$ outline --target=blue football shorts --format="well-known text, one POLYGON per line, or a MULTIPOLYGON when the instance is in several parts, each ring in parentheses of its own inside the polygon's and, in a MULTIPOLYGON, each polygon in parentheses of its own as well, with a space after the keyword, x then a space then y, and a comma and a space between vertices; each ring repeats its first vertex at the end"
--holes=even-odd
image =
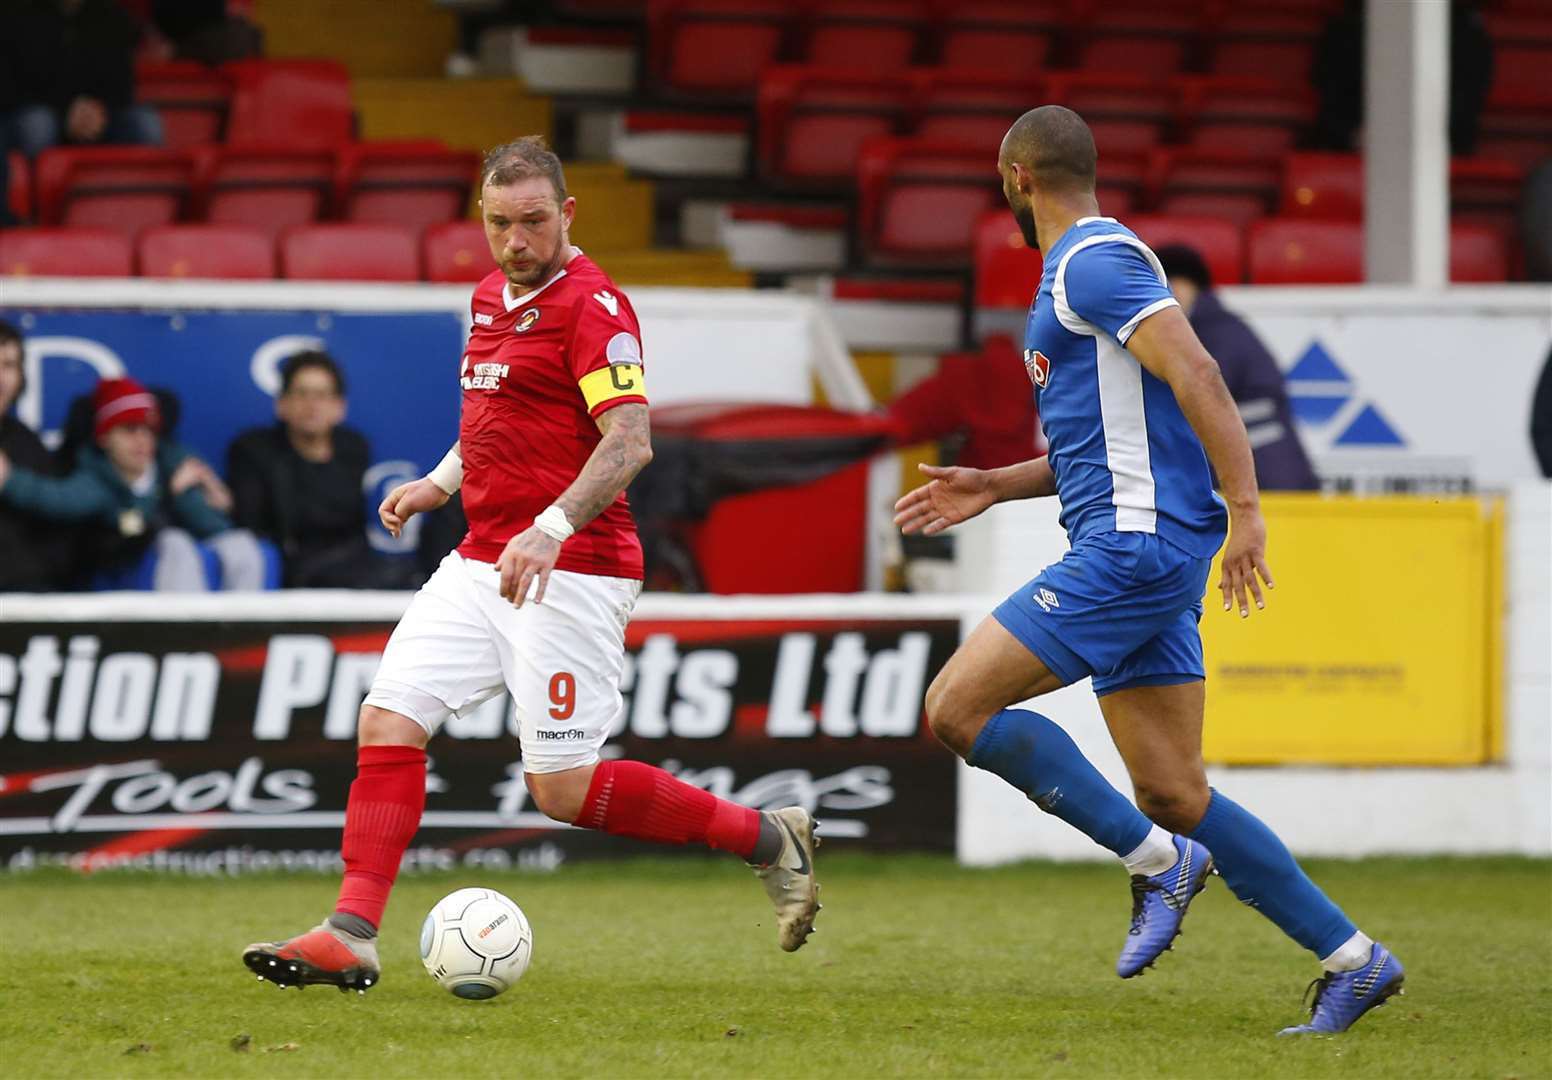
POLYGON ((1094 692, 1100 696, 1129 687, 1179 684, 1205 678, 1199 623, 1211 560, 1193 556, 1156 535, 1137 532, 1110 532, 1087 537, 1000 604, 993 612, 995 619, 1068 685, 1092 675, 1094 692))

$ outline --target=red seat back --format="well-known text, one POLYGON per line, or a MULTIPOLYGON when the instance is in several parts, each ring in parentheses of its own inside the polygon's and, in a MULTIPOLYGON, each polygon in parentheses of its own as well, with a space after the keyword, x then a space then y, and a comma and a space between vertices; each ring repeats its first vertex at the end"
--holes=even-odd
POLYGON ((138 263, 140 276, 167 278, 267 279, 275 277, 276 266, 274 241, 268 232, 241 226, 186 224, 149 229, 141 235, 138 245, 138 263))
POLYGON ((458 221, 432 226, 426 229, 422 241, 422 251, 427 280, 434 282, 478 282, 489 274, 497 265, 491 255, 482 222, 458 221))
POLYGON ((154 106, 161 118, 163 129, 163 145, 170 148, 183 148, 221 141, 232 90, 231 81, 224 73, 192 61, 167 62, 138 64, 136 70, 136 96, 140 102, 154 106))
POLYGON ((295 226, 282 233, 280 239, 280 276, 293 279, 381 281, 411 281, 420 278, 416 237, 408 230, 392 226, 358 223, 333 223, 295 226))
POLYGON ((841 184, 853 177, 862 144, 868 139, 899 130, 910 110, 914 83, 901 75, 873 75, 829 69, 777 66, 761 74, 759 94, 759 155, 763 171, 769 176, 794 182, 841 184))
POLYGON ((1355 154, 1321 153, 1293 153, 1286 157, 1280 213, 1288 216, 1330 220, 1361 220, 1363 216, 1364 182, 1362 158, 1355 154))
POLYGON ((747 98, 754 90, 761 69, 779 59, 785 37, 795 20, 795 11, 780 0, 653 0, 648 9, 648 34, 651 45, 650 67, 658 81, 679 93, 703 96, 747 98))
POLYGON ((330 148, 351 141, 354 126, 348 74, 342 64, 325 60, 244 60, 226 64, 224 70, 234 83, 227 133, 228 143, 282 144, 296 148, 330 148))
POLYGON ((1172 148, 1155 151, 1149 162, 1149 187, 1153 194, 1155 211, 1161 214, 1220 217, 1243 223, 1270 212, 1281 180, 1281 162, 1238 152, 1211 151, 1192 148, 1172 148))
POLYGON ((1153 250, 1172 245, 1183 245, 1195 249, 1207 264, 1215 285, 1229 285, 1242 283, 1244 276, 1243 238, 1241 227, 1235 222, 1213 217, 1178 217, 1163 215, 1133 215, 1124 221, 1153 250))
POLYGON ((122 230, 86 228, 40 228, 0 229, 0 275, 13 276, 114 277, 130 276, 132 272, 132 251, 129 239, 122 230))
POLYGON ((1363 282, 1364 266, 1362 225, 1358 222, 1270 218, 1251 225, 1247 240, 1250 281, 1257 284, 1347 284, 1363 282))
POLYGON ((1451 282, 1464 283, 1490 283, 1507 281, 1509 274, 1509 248, 1503 232, 1491 226, 1478 224, 1453 222, 1450 231, 1449 274, 1451 282))
POLYGON ((983 212, 994 207, 1001 188, 983 150, 927 139, 885 137, 869 141, 863 148, 857 167, 860 200, 859 229, 863 247, 870 255, 963 264, 970 263, 975 223, 983 212))
POLYGON ((26 221, 31 218, 33 211, 33 201, 31 164, 19 150, 10 150, 8 154, 8 190, 0 195, 4 198, 12 216, 18 221, 26 221))
POLYGON ((287 227, 314 221, 329 213, 336 176, 336 157, 333 150, 254 145, 223 146, 210 160, 203 173, 201 216, 208 222, 249 225, 274 234, 287 227))
POLYGON ((1027 245, 1011 212, 1002 208, 986 212, 977 220, 974 235, 974 263, 975 281, 974 302, 977 307, 1002 308, 1027 308, 1032 302, 1041 278, 1043 262, 1041 253, 1027 245))
POLYGON ((818 66, 846 66, 859 71, 887 72, 900 70, 910 66, 918 47, 918 37, 925 28, 925 13, 920 5, 899 0, 830 0, 813 6, 803 54, 807 63, 818 66))
POLYGON ((55 147, 44 151, 35 162, 39 219, 43 224, 117 228, 131 235, 140 229, 177 220, 189 202, 195 175, 194 159, 187 153, 152 147, 126 146, 96 146, 88 147, 55 147))
POLYGON ((365 143, 346 148, 339 159, 342 214, 347 220, 397 224, 418 230, 428 225, 456 220, 465 214, 480 167, 480 156, 474 152, 365 143))

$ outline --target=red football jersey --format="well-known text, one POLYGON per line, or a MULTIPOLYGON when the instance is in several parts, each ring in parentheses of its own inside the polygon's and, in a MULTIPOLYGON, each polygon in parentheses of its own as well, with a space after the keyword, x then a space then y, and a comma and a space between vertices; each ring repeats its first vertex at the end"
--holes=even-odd
MULTIPOLYGON (((477 286, 471 303, 473 324, 461 366, 462 401, 460 435, 464 475, 461 494, 470 530, 458 549, 466 558, 494 563, 509 540, 520 533, 575 480, 602 437, 594 419, 611 408, 629 402, 645 403, 639 323, 627 298, 592 260, 578 253, 559 273, 535 290, 515 299, 501 270, 494 271, 477 286)), ((555 567, 561 570, 640 579, 643 575, 642 549, 624 493, 564 544, 555 567)))

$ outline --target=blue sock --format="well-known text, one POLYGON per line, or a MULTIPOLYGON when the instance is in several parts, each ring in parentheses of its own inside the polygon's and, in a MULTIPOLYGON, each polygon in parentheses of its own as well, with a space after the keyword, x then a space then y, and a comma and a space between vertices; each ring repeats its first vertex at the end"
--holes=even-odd
POLYGON ((1005 709, 988 720, 967 758, 968 764, 993 772, 1023 792, 1042 810, 1058 817, 1119 856, 1125 856, 1140 846, 1153 825, 1132 803, 1101 776, 1062 728, 1042 715, 1022 710, 1005 709))
POLYGON ((1204 816, 1190 836, 1208 848, 1222 877, 1237 898, 1261 912, 1291 938, 1323 960, 1356 933, 1356 926, 1305 874, 1281 840, 1259 819, 1214 789, 1204 816))

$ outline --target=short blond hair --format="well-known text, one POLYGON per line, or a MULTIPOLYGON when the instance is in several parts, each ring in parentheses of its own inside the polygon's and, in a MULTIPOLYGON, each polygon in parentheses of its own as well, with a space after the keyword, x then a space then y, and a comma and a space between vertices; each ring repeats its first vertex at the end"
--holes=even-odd
POLYGON ((543 176, 551 182, 558 203, 564 203, 568 195, 561 161, 541 136, 524 136, 496 147, 487 152, 482 165, 481 186, 490 185, 501 187, 536 176, 543 176))

